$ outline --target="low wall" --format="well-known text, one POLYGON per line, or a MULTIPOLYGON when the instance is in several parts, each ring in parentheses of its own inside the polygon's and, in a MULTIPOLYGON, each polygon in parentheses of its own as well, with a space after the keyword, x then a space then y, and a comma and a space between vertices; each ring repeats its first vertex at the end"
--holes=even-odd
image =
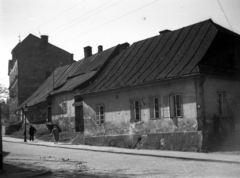
POLYGON ((198 152, 203 150, 202 149, 203 137, 201 131, 195 132, 185 132, 163 133, 158 133, 143 135, 136 135, 138 134, 131 135, 127 135, 105 136, 97 136, 76 138, 73 142, 73 144, 80 144, 98 146, 105 146, 125 148, 139 149, 162 150, 188 151, 198 152))

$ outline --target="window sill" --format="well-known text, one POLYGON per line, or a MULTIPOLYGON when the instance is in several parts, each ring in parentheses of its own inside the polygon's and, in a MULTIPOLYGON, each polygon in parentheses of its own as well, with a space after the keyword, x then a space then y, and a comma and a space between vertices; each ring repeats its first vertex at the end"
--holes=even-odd
POLYGON ((130 120, 130 123, 143 123, 143 121, 139 120, 130 120))

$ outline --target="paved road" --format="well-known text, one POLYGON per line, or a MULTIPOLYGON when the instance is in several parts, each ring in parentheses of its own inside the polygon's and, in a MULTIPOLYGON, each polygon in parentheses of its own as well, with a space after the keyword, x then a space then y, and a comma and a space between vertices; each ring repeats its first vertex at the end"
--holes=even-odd
POLYGON ((9 154, 4 157, 4 162, 29 169, 37 168, 50 169, 53 173, 52 178, 61 177, 96 177, 96 178, 100 177, 123 178, 127 177, 142 178, 157 178, 164 177, 168 178, 197 177, 240 177, 240 164, 218 163, 211 162, 193 161, 154 157, 117 154, 90 151, 76 150, 61 148, 48 147, 15 143, 3 142, 3 150, 9 154))

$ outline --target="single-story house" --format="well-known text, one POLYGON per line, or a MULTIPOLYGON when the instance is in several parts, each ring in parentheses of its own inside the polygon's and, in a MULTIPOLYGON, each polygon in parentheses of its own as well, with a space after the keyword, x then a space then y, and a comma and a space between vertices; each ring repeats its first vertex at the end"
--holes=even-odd
POLYGON ((73 106, 75 92, 75 88, 87 85, 99 75, 105 67, 113 58, 126 49, 129 45, 128 43, 124 43, 105 50, 104 51, 102 45, 98 46, 98 51, 96 54, 92 54, 92 48, 88 46, 84 48, 84 58, 72 64, 61 67, 55 69, 53 73, 24 103, 19 106, 19 109, 23 109, 25 105, 29 109, 26 113, 28 121, 32 124, 36 124, 36 126, 40 124, 45 127, 45 124, 56 124, 63 130, 82 132, 80 125, 79 120, 75 119, 75 106, 73 106))
POLYGON ((76 102, 79 112, 75 117, 83 123, 82 128, 85 137, 84 144, 95 145, 124 147, 152 149, 184 150, 199 151, 208 145, 215 128, 214 117, 219 118, 224 130, 240 130, 240 40, 239 35, 229 30, 224 28, 210 20, 206 20, 189 26, 172 31, 168 30, 161 31, 159 35, 133 43, 130 47, 112 59, 106 67, 95 79, 91 84, 79 90, 76 94, 76 98, 80 98, 80 102, 76 102))

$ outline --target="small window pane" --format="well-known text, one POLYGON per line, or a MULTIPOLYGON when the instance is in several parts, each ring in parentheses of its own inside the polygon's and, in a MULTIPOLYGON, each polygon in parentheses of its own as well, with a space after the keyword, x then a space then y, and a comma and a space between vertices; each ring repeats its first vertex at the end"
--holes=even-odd
POLYGON ((140 120, 140 104, 138 100, 137 99, 134 103, 135 109, 135 118, 136 120, 140 120))
POLYGON ((104 122, 104 106, 100 105, 96 106, 96 124, 99 125, 103 124, 104 122))
POLYGON ((159 118, 160 117, 159 110, 159 98, 154 98, 154 114, 155 118, 159 118))

